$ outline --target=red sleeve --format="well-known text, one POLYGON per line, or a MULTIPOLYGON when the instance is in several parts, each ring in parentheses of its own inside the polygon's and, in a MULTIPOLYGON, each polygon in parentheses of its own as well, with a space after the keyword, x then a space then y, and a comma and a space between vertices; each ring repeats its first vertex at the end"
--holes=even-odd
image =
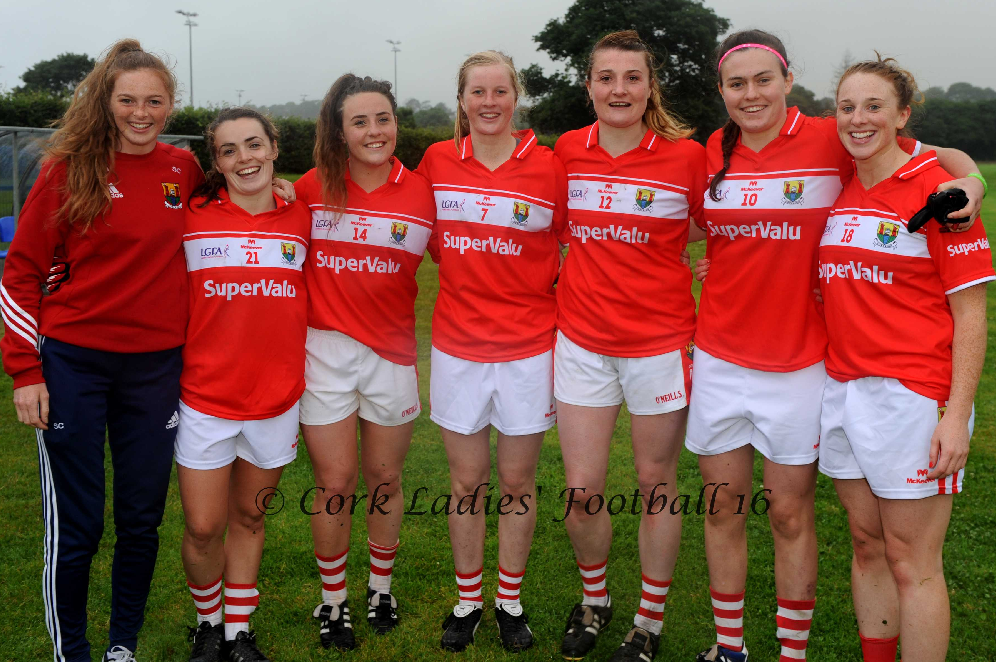
POLYGON ((0 344, 4 371, 13 378, 15 389, 25 386, 44 382, 38 349, 40 313, 43 285, 46 281, 55 256, 61 251, 67 229, 66 223, 56 224, 59 209, 63 201, 60 191, 64 181, 65 169, 63 164, 53 166, 47 162, 43 167, 20 212, 17 230, 9 250, 0 284, 0 308, 6 330, 0 344))
POLYGON ((553 217, 553 230, 561 245, 568 245, 570 237, 568 222, 568 188, 566 168, 557 156, 553 155, 553 164, 556 196, 554 201, 555 205, 553 217))
POLYGON ((428 186, 433 199, 433 206, 431 218, 433 219, 433 227, 426 247, 433 262, 438 264, 440 260, 440 253, 438 231, 438 226, 436 222, 436 211, 434 194, 432 192, 432 180, 431 169, 433 158, 433 149, 438 142, 428 148, 416 169, 415 174, 423 178, 428 186))
POLYGON ((689 214, 695 221, 698 226, 704 228, 704 198, 707 188, 706 149, 694 141, 688 141, 692 149, 689 161, 689 169, 690 181, 688 198, 689 202, 689 214))
POLYGON ((941 226, 933 220, 926 225, 928 249, 933 260, 946 294, 980 283, 996 279, 990 247, 983 223, 975 222, 970 229, 962 233, 941 232, 941 226))

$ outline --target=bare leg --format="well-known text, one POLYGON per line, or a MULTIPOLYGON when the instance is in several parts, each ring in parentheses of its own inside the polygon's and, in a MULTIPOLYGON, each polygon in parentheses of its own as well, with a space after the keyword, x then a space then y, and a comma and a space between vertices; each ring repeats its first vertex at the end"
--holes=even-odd
POLYGON ((221 577, 225 568, 225 553, 224 540, 228 517, 229 484, 233 465, 210 470, 193 469, 177 465, 178 482, 185 520, 185 525, 181 553, 184 569, 189 582, 197 586, 204 586, 214 582, 221 577))
POLYGON ((265 515, 258 506, 257 495, 265 488, 277 486, 284 467, 262 469, 238 457, 233 464, 228 519, 228 532, 225 542, 225 583, 256 584, 265 538, 265 515))
POLYGON ((612 532, 610 517, 605 506, 590 516, 585 510, 585 502, 594 495, 604 495, 610 444, 620 405, 605 407, 589 407, 566 404, 557 400, 559 436, 565 469, 566 484, 568 489, 567 499, 571 499, 570 488, 577 488, 573 497, 581 503, 568 503, 570 510, 565 520, 565 524, 574 549, 577 562, 583 565, 592 565, 605 562, 611 546, 612 532))
POLYGON ((414 421, 397 426, 382 426, 360 419, 360 428, 362 447, 362 469, 368 492, 366 515, 369 539, 378 545, 391 546, 398 542, 403 512, 405 508, 401 482, 404 461, 411 443, 414 421))
POLYGON ((348 549, 351 529, 350 501, 346 500, 355 493, 358 479, 359 461, 357 447, 357 413, 355 412, 343 420, 326 426, 301 425, 303 437, 312 463, 316 487, 312 511, 319 511, 310 520, 315 552, 323 557, 332 557, 348 549))
POLYGON ((772 491, 766 495, 770 503, 768 515, 774 542, 776 596, 786 600, 814 600, 816 592, 818 553, 815 524, 815 493, 817 473, 816 462, 806 465, 781 465, 766 459, 764 463, 764 486, 772 491))
POLYGON ((529 555, 537 515, 535 478, 544 432, 517 436, 507 436, 498 432, 497 463, 499 485, 502 499, 499 503, 507 503, 499 517, 499 564, 506 572, 519 573, 525 569, 529 555), (528 505, 528 511, 520 515, 525 509, 528 505))
POLYGON ((865 479, 835 479, 834 484, 839 497, 847 512, 853 550, 851 581, 854 604, 860 634, 866 637, 880 639, 890 639, 898 636, 900 631, 898 589, 886 559, 885 536, 879 511, 879 501, 871 491, 865 479))
POLYGON ((634 457, 640 491, 643 495, 644 510, 641 516, 639 539, 641 570, 649 577, 660 580, 668 579, 672 576, 679 548, 682 522, 680 511, 672 515, 671 504, 678 494, 676 470, 682 444, 687 414, 687 407, 677 411, 655 415, 631 415, 631 429, 634 457), (652 505, 650 497, 656 487, 656 496, 666 493, 668 508, 656 515, 647 515, 649 507, 656 513, 662 502, 652 505), (666 487, 657 487, 660 483, 665 483, 666 487))
POLYGON ((699 455, 699 465, 705 489, 703 499, 706 512, 704 531, 705 548, 711 588, 720 593, 739 594, 745 590, 748 554, 746 531, 746 508, 740 509, 739 495, 745 495, 745 504, 751 499, 754 451, 752 445, 745 446, 717 455, 699 455))
POLYGON ((440 428, 447 454, 450 472, 452 499, 448 523, 456 573, 467 574, 480 570, 483 565, 485 531, 484 496, 488 486, 481 487, 475 500, 473 496, 478 487, 490 481, 490 426, 471 435, 466 435, 440 428))
POLYGON ((953 495, 937 495, 922 499, 903 500, 878 499, 885 536, 885 554, 899 593, 900 615, 900 637, 904 662, 942 662, 946 659, 950 630, 950 606, 943 569, 942 549, 951 514, 953 495))

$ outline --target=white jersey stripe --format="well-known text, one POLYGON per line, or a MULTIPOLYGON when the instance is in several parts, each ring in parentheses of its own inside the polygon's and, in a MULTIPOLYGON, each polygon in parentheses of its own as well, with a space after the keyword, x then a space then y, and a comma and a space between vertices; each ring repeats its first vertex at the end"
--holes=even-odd
POLYGON ((804 173, 838 173, 841 171, 837 168, 807 168, 803 169, 774 170, 761 173, 735 172, 728 172, 725 177, 735 177, 752 179, 777 176, 782 175, 800 175, 804 173))
POLYGON ((478 193, 472 197, 457 198, 445 190, 434 190, 437 219, 441 221, 458 221, 483 226, 499 227, 528 232, 539 232, 548 230, 552 226, 554 209, 521 201, 527 196, 511 197, 478 193))
POLYGON ((436 190, 443 191, 456 191, 472 193, 484 196, 499 196, 525 200, 546 206, 553 210, 555 203, 544 199, 531 196, 517 192, 497 189, 490 189, 452 184, 441 183, 432 185, 435 194, 436 190))
POLYGON ((867 250, 878 254, 914 258, 931 259, 926 235, 919 233, 910 234, 895 215, 886 216, 875 210, 841 210, 832 210, 819 246, 835 246, 841 248, 867 250))
POLYGON ((187 239, 183 243, 188 273, 204 269, 226 267, 257 268, 276 268, 300 271, 305 263, 308 245, 295 238, 289 241, 273 238, 245 237, 241 236, 229 237, 223 235, 213 238, 187 239))
POLYGON ((628 183, 610 182, 600 179, 589 180, 577 179, 568 179, 568 208, 573 212, 581 211, 616 216, 622 215, 660 220, 683 220, 688 218, 689 206, 686 194, 667 189, 660 189, 628 183))
POLYGON ((577 179, 583 179, 594 180, 594 182, 619 182, 637 184, 645 186, 654 187, 667 188, 687 193, 690 189, 674 184, 646 179, 640 179, 623 177, 593 173, 568 173, 568 180, 577 179))
POLYGON ((332 215, 325 211, 315 211, 312 215, 312 240, 325 240, 353 244, 357 246, 373 246, 398 250, 418 255, 423 255, 431 233, 431 226, 407 220, 400 221, 385 213, 372 212, 368 215, 353 213, 361 210, 350 210, 334 221, 332 215))
POLYGON ((217 231, 212 231, 189 233, 184 234, 183 238, 200 236, 223 237, 247 237, 264 236, 290 239, 299 241, 307 244, 307 239, 299 235, 280 233, 258 232, 245 232, 222 230, 217 231))

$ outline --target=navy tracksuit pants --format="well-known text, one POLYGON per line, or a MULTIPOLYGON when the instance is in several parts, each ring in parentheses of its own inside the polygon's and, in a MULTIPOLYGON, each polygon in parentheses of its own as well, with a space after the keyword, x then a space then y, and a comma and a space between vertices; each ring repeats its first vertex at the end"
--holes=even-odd
POLYGON ((158 527, 162 521, 170 475, 177 424, 181 348, 145 353, 118 353, 87 349, 45 337, 41 347, 42 370, 50 396, 49 430, 37 434, 45 527, 43 589, 47 626, 53 641, 56 662, 90 661, 90 646, 85 636, 90 565, 103 532, 105 492, 104 450, 105 434, 110 448, 113 467, 113 508, 116 539, 112 569, 112 599, 110 621, 110 644, 134 650, 142 623, 159 544, 158 527))

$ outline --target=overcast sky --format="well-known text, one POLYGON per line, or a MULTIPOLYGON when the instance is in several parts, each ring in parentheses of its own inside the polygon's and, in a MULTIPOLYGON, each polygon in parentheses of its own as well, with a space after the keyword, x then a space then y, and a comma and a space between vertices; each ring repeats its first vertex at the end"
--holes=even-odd
MULTIPOLYGON (((521 68, 535 61, 551 71, 553 64, 531 39, 550 19, 563 17, 573 0, 350 0, 239 0, 175 0, 171 2, 136 0, 46 0, 42 2, 0 0, 0 85, 9 88, 21 84, 19 77, 32 64, 67 51, 95 56, 119 37, 137 37, 147 49, 171 55, 185 100, 189 91, 188 29, 176 9, 199 12, 193 32, 194 98, 197 105, 237 102, 237 89, 244 89, 242 100, 264 105, 320 98, 337 76, 346 71, 391 80, 395 76, 388 38, 401 41, 398 57, 398 82, 401 101, 414 97, 453 105, 456 71, 463 58, 475 51, 494 47, 510 53, 521 68)), ((704 4, 731 21, 733 30, 756 26, 774 32, 784 40, 796 72, 796 80, 821 96, 829 94, 833 69, 848 51, 859 60, 872 55, 873 48, 896 57, 915 74, 922 88, 966 81, 982 87, 996 87, 996 0, 706 0, 704 4)))

